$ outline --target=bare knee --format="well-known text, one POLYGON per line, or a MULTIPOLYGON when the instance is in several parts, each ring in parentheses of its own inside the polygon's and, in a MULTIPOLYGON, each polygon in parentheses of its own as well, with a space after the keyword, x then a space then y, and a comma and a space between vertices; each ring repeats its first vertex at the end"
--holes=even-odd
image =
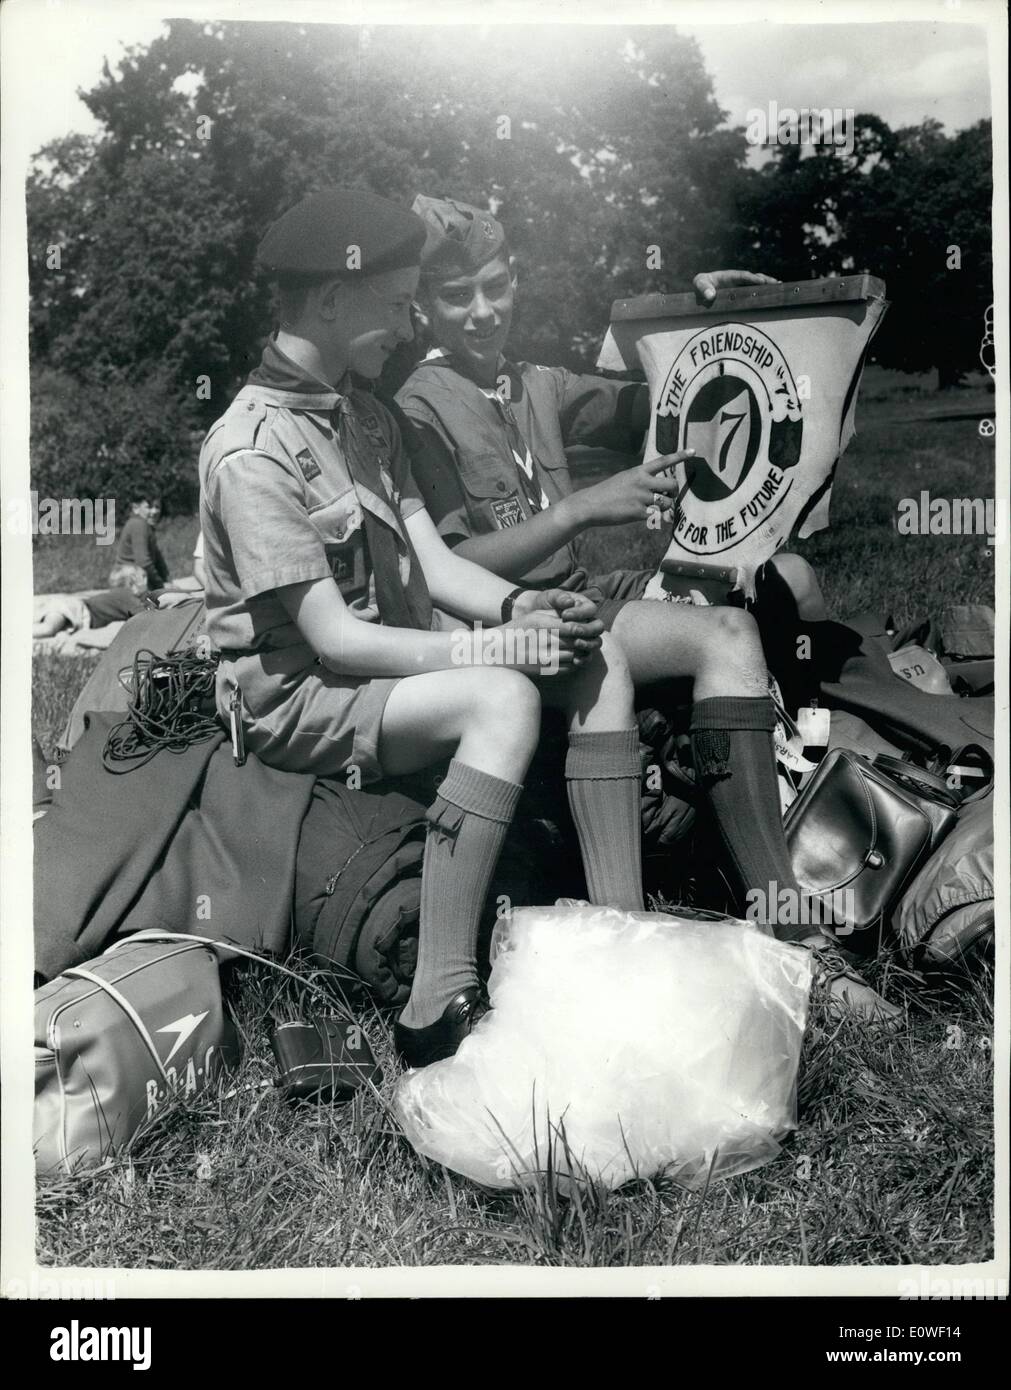
POLYGON ((825 615, 824 598, 815 572, 810 564, 800 556, 793 553, 780 553, 768 562, 769 566, 789 589, 801 617, 817 618, 825 615))
POLYGON ((624 687, 632 692, 633 684, 627 657, 619 639, 608 631, 601 635, 601 646, 592 659, 570 677, 570 682, 606 686, 609 690, 617 691, 624 687))
POLYGON ((607 669, 608 675, 611 680, 617 683, 623 682, 631 689, 632 681, 627 658, 619 640, 611 632, 604 632, 601 637, 600 657, 607 669))
POLYGON ((529 678, 519 672, 504 668, 473 668, 468 707, 469 722, 479 725, 490 736, 506 742, 535 746, 539 732, 541 707, 539 692, 529 678))
POLYGON ((570 719, 575 721, 575 727, 590 729, 626 728, 633 720, 634 702, 634 687, 626 655, 619 641, 608 632, 602 635, 601 647, 592 660, 568 677, 565 688, 570 719))
POLYGON ((755 647, 759 652, 761 648, 758 627, 753 617, 745 609, 721 606, 710 609, 713 615, 713 627, 712 640, 714 644, 718 644, 721 651, 727 658, 755 647))
POLYGON ((767 682, 765 660, 757 625, 751 615, 743 610, 728 607, 710 608, 708 639, 704 646, 704 654, 695 673, 695 699, 700 699, 720 695, 762 695, 765 691, 767 682))
POLYGON ((767 562, 770 569, 776 572, 785 583, 796 593, 799 588, 808 586, 813 578, 813 571, 806 560, 792 552, 781 552, 773 557, 767 562))

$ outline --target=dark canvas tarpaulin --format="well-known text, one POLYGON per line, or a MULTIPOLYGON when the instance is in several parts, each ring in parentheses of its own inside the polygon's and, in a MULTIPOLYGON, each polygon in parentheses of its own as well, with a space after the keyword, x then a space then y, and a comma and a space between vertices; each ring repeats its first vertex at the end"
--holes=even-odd
POLYGON ((147 929, 188 932, 231 942, 255 951, 287 951, 298 832, 313 788, 313 777, 279 772, 252 758, 237 768, 224 734, 175 754, 163 749, 149 762, 119 776, 106 770, 101 753, 117 713, 88 714, 84 731, 62 769, 61 786, 48 813, 35 824, 35 969, 47 979, 100 953, 112 938, 147 929))

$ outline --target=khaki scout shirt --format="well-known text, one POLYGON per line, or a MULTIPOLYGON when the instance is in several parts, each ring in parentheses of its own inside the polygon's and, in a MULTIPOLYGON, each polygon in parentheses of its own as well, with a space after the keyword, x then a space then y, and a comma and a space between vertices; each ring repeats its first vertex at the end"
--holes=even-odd
MULTIPOLYGON (((467 537, 517 525, 533 514, 520 479, 500 403, 442 356, 433 355, 418 365, 397 394, 395 399, 415 428, 411 449, 411 468, 426 506, 450 546, 467 537)), ((646 389, 642 385, 525 363, 502 363, 499 378, 521 435, 534 459, 535 479, 550 506, 573 491, 565 450, 565 445, 596 445, 634 452, 639 446, 631 421, 636 396, 646 389)), ((578 568, 574 546, 569 543, 526 573, 525 580, 533 587, 548 587, 562 583, 578 568)))
MULTIPOLYGON (((374 414, 389 447, 379 467, 384 495, 353 485, 331 414, 343 398, 320 381, 319 392, 282 390, 248 382, 208 433, 200 455, 200 516, 205 548, 207 629, 211 641, 223 650, 277 650, 306 645, 275 591, 279 587, 333 576, 350 610, 362 621, 380 620, 362 521, 363 506, 403 537, 402 522, 424 506, 411 478, 397 428, 383 406, 374 402, 374 414)), ((398 547, 401 581, 406 584, 412 562, 406 541, 398 547)))

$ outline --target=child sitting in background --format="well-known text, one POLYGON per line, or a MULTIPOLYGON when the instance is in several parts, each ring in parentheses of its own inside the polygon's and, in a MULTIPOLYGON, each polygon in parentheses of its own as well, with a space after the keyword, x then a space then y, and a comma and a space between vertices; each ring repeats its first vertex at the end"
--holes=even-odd
POLYGON ((157 540, 156 529, 162 513, 161 498, 154 496, 136 498, 131 505, 131 515, 121 530, 116 547, 114 565, 109 577, 110 587, 117 587, 127 582, 124 578, 124 566, 139 567, 146 576, 146 587, 150 590, 167 590, 175 592, 194 592, 202 589, 202 581, 196 573, 172 578, 157 540))
POLYGON ((133 499, 131 506, 131 515, 124 525, 117 540, 113 567, 109 579, 110 587, 115 588, 123 583, 123 566, 139 567, 146 575, 146 587, 152 590, 167 587, 170 583, 169 569, 159 546, 155 532, 161 513, 161 498, 144 496, 133 499))

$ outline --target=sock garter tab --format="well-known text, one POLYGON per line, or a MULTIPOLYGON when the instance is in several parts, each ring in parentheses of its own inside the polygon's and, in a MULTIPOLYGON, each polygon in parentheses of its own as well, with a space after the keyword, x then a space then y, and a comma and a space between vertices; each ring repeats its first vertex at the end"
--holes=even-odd
POLYGON ((453 758, 443 782, 439 786, 436 800, 429 812, 429 819, 439 823, 433 815, 440 803, 446 803, 464 813, 507 824, 512 820, 522 791, 522 786, 481 771, 453 758))

